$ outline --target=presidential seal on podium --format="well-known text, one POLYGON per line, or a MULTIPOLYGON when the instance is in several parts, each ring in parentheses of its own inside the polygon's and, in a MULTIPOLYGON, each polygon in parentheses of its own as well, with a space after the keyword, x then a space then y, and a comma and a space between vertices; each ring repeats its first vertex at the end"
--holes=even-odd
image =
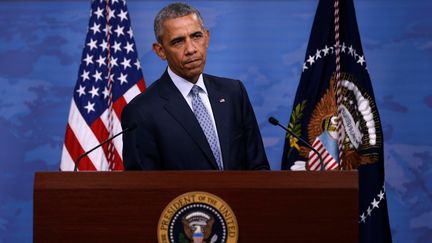
POLYGON ((200 192, 198 191, 185 193, 177 197, 166 206, 159 219, 157 234, 159 243, 215 243, 217 242, 236 243, 238 238, 238 225, 234 213, 227 203, 217 196, 206 192, 200 192))

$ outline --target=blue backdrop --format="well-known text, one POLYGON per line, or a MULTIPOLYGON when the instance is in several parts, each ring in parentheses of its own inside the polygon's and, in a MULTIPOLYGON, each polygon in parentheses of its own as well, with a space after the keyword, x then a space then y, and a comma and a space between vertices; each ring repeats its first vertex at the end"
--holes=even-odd
MULTIPOLYGON (((88 24, 90 1, 11 1, 0 3, 0 204, 0 242, 30 242, 32 238, 32 190, 35 171, 57 171, 58 167, 71 98, 77 75, 88 24)), ((356 0, 357 17, 364 50, 384 128, 386 180, 390 219, 394 242, 430 242, 432 238, 432 143, 430 139, 432 132, 432 85, 427 84, 432 66, 432 2, 427 0, 410 1, 356 0)), ((202 1, 192 2, 202 13, 211 32, 211 37, 206 72, 243 80, 251 98, 264 139, 266 150, 273 169, 279 169, 285 133, 265 122, 270 115, 275 116, 287 124, 300 75, 317 1, 257 1, 202 1)), ((151 50, 151 44, 154 40, 152 29, 153 18, 158 10, 169 1, 129 1, 128 5, 138 51, 147 85, 159 77, 165 68, 165 64, 159 60, 151 50)))

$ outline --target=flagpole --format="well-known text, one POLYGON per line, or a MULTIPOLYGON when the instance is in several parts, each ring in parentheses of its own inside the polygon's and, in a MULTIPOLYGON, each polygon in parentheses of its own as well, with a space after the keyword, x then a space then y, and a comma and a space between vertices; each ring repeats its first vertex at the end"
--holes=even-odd
MULTIPOLYGON (((110 48, 111 50, 110 43, 110 26, 109 22, 110 18, 109 19, 111 8, 110 10, 109 1, 111 0, 106 0, 106 24, 107 32, 106 30, 107 48, 107 62, 108 72, 107 76, 108 88, 108 129, 109 137, 112 137, 113 133, 113 99, 112 90, 113 82, 111 74, 112 72, 112 64, 110 63, 111 55, 110 48)), ((107 155, 108 166, 109 170, 113 170, 115 168, 114 153, 114 146, 112 140, 108 141, 108 157, 107 155)))
POLYGON ((343 133, 344 128, 342 118, 341 112, 342 106, 341 107, 342 99, 342 88, 340 78, 341 74, 340 55, 340 34, 339 29, 340 31, 339 18, 339 0, 335 0, 334 5, 334 24, 335 40, 336 68, 335 72, 336 94, 337 116, 338 117, 337 130, 338 135, 339 163, 339 169, 342 169, 342 165, 343 163, 342 159, 343 153, 343 143, 344 137, 343 138, 344 131, 343 133))

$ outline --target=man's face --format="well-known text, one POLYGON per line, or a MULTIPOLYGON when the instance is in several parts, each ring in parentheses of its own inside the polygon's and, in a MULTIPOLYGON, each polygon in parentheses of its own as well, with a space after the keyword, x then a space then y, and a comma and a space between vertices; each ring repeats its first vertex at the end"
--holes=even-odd
POLYGON ((153 48, 157 55, 162 59, 167 61, 169 66, 173 72, 191 82, 194 83, 198 80, 199 75, 203 72, 206 60, 206 52, 209 40, 209 32, 202 27, 199 20, 195 14, 191 14, 186 16, 166 20, 163 24, 162 38, 162 43, 154 43, 153 48))

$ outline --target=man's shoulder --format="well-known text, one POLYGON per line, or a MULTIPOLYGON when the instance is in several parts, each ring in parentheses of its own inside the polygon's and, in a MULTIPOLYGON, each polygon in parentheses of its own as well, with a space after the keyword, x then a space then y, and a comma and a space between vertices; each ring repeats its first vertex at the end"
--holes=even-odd
POLYGON ((153 96, 156 94, 156 89, 154 83, 149 86, 141 93, 134 97, 128 104, 130 106, 137 104, 135 103, 140 103, 143 101, 148 101, 153 96))
POLYGON ((217 76, 209 74, 203 73, 203 78, 206 80, 208 80, 217 82, 221 82, 230 84, 234 84, 240 82, 240 81, 235 79, 224 77, 217 76))
POLYGON ((152 107, 158 103, 160 98, 158 90, 159 90, 158 86, 160 85, 161 81, 162 80, 158 79, 150 85, 141 93, 134 97, 127 105, 129 107, 141 107, 139 108, 148 107, 152 107), (143 103, 147 104, 145 105, 147 106, 142 106, 143 103))
POLYGON ((153 116, 156 111, 160 110, 164 103, 162 102, 158 92, 159 80, 157 80, 146 88, 143 92, 134 97, 130 102, 128 102, 122 111, 121 117, 122 123, 128 124, 131 120, 132 121, 145 118, 147 120, 151 120, 153 116))
POLYGON ((208 74, 203 74, 203 77, 206 84, 206 86, 211 86, 217 89, 227 91, 239 91, 243 89, 243 85, 241 81, 239 80, 225 77, 221 77, 208 74))

